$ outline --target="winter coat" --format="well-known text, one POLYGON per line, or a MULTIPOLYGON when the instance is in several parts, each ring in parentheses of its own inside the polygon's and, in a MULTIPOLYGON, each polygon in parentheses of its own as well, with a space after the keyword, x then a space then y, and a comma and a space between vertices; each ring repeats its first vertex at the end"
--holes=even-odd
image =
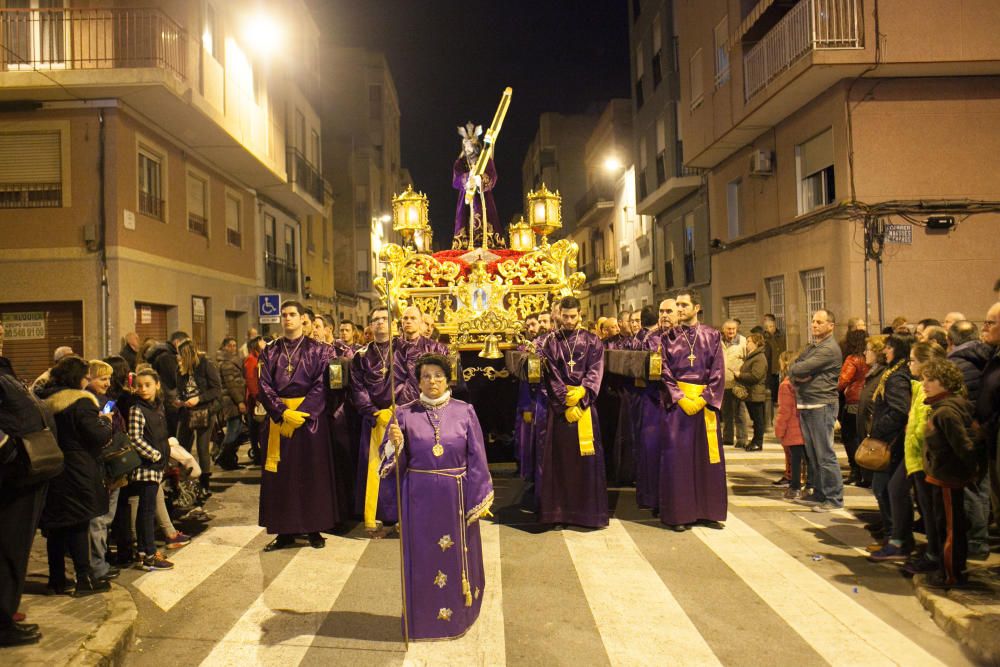
POLYGON ((224 421, 241 415, 238 405, 245 402, 246 392, 246 384, 243 372, 243 367, 240 361, 238 352, 231 354, 223 350, 218 350, 216 354, 216 362, 220 377, 222 387, 221 398, 221 416, 224 421))
POLYGON ((765 351, 762 347, 749 354, 745 359, 739 371, 736 376, 736 380, 747 388, 748 392, 747 401, 752 403, 768 401, 768 392, 766 382, 768 374, 768 367, 765 351))
MULTIPOLYGON (((211 414, 217 413, 221 404, 222 390, 222 384, 218 368, 215 363, 206 358, 205 354, 199 353, 200 363, 192 369, 191 373, 198 390, 198 403, 195 409, 204 408, 209 408, 211 414)), ((185 394, 189 376, 178 374, 178 390, 181 401, 191 397, 185 394)))
POLYGON ((259 377, 258 364, 259 358, 257 354, 251 353, 243 360, 244 375, 247 401, 256 401, 259 391, 259 377))
POLYGON ((725 389, 731 389, 735 381, 736 376, 739 372, 746 354, 745 339, 741 336, 737 335, 736 339, 732 343, 728 343, 723 339, 723 345, 725 365, 725 389))
POLYGON ((853 405, 858 403, 869 367, 866 362, 863 355, 848 355, 844 361, 840 373, 838 383, 838 390, 844 394, 846 404, 853 405))
POLYGON ((108 512, 108 493, 104 483, 104 471, 99 459, 101 450, 112 438, 112 422, 99 416, 98 401, 94 395, 86 391, 50 385, 45 391, 44 401, 53 413, 57 429, 57 441, 64 455, 64 471, 51 480, 40 524, 44 528, 58 528, 83 523, 108 512))
POLYGON ((904 360, 898 367, 894 362, 883 374, 889 374, 886 379, 883 394, 873 398, 872 409, 872 425, 870 437, 890 443, 891 448, 891 461, 895 463, 903 459, 903 444, 912 395, 910 373, 904 360))
POLYGON ((126 343, 122 347, 118 355, 126 360, 131 371, 135 371, 137 363, 137 351, 126 343))
POLYGON ((778 406, 775 416, 774 424, 775 434, 780 440, 783 447, 803 445, 804 441, 799 420, 794 387, 789 379, 785 378, 778 387, 778 406))
POLYGON ((966 484, 979 478, 985 462, 981 460, 974 443, 972 429, 972 404, 963 397, 947 394, 927 400, 932 410, 926 426, 923 459, 924 469, 930 482, 953 488, 961 488, 966 484))
POLYGON ((996 455, 998 436, 1000 429, 1000 349, 994 348, 994 353, 985 366, 982 372, 980 390, 975 405, 975 419, 980 425, 979 437, 983 447, 992 452, 991 457, 996 455))
POLYGON ((912 398, 904 438, 904 460, 907 475, 911 475, 917 472, 923 471, 923 451, 927 421, 930 411, 930 406, 925 402, 926 396, 921 382, 914 379, 911 382, 912 398))
POLYGON ((857 416, 857 432, 862 439, 869 434, 873 406, 872 399, 880 378, 885 369, 884 365, 877 363, 871 367, 865 377, 864 384, 859 396, 857 416))
POLYGON ((764 349, 768 364, 768 373, 771 375, 777 375, 779 371, 779 358, 782 352, 786 351, 786 344, 784 334, 778 330, 773 334, 765 332, 763 335, 765 339, 764 349))
POLYGON ((176 397, 178 385, 178 378, 179 374, 176 348, 168 343, 158 343, 146 353, 146 360, 160 376, 161 386, 166 397, 166 401, 169 406, 172 399, 176 397))
POLYGON ((16 441, 22 436, 41 430, 47 426, 41 410, 22 383, 13 375, 0 372, 0 491, 7 481, 13 483, 23 474, 23 467, 18 459, 21 455, 16 441))
POLYGON ((975 405, 980 392, 983 372, 990 359, 995 353, 995 349, 991 346, 980 341, 970 341, 954 348, 947 355, 948 360, 953 362, 962 372, 969 401, 975 405))
POLYGON ((829 335, 820 342, 808 345, 798 358, 788 369, 788 374, 796 386, 796 394, 800 403, 806 405, 837 405, 839 401, 837 391, 837 382, 843 361, 841 350, 833 336, 829 335))

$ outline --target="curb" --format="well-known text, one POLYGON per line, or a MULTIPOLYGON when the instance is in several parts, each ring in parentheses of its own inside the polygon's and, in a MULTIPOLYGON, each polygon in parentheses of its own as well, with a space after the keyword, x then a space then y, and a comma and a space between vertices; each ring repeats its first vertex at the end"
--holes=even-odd
POLYGON ((126 653, 134 637, 136 619, 138 614, 136 606, 129 592, 122 586, 112 583, 112 588, 108 596, 108 616, 100 625, 94 634, 86 640, 80 649, 67 664, 74 667, 112 667, 123 664, 126 653))
POLYGON ((948 591, 929 588, 923 585, 924 575, 916 575, 913 579, 916 596, 938 626, 970 651, 977 659, 985 664, 1000 664, 1000 616, 980 614, 950 598, 948 591))

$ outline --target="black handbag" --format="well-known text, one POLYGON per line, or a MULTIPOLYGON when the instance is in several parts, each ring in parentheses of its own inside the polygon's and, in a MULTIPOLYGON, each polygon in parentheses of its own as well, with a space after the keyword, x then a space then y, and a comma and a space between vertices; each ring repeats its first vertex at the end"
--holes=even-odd
POLYGON ((26 486, 54 478, 62 472, 64 467, 64 456, 52 431, 46 428, 20 436, 22 466, 22 473, 17 480, 17 484, 26 486))
POLYGON ((187 424, 189 428, 197 430, 209 428, 210 410, 208 407, 203 408, 197 407, 199 408, 189 408, 188 413, 187 424))
POLYGON ((112 480, 126 476, 141 465, 141 458, 132 445, 130 440, 126 434, 119 432, 114 434, 111 442, 101 451, 101 461, 104 467, 106 478, 112 480))

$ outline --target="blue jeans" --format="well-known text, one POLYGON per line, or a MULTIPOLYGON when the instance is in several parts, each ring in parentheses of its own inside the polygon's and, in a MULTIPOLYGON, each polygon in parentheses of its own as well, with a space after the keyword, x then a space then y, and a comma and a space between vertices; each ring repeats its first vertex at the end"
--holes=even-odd
POLYGON ((92 573, 95 577, 104 577, 108 572, 110 566, 107 562, 106 558, 108 542, 108 527, 113 523, 116 513, 120 488, 117 488, 111 491, 109 498, 109 512, 104 515, 91 519, 89 525, 90 553, 90 561, 92 573))
POLYGON ((988 534, 988 524, 990 508, 989 485, 988 478, 970 483, 966 486, 964 501, 966 515, 968 519, 968 535, 969 553, 976 555, 989 551, 988 534))
POLYGON ((139 553, 148 556, 156 554, 155 532, 156 497, 159 486, 157 482, 136 481, 131 483, 128 488, 129 493, 138 497, 138 514, 136 520, 136 527, 137 545, 139 553))
POLYGON ((843 506, 843 479, 834 449, 834 428, 837 410, 837 405, 826 405, 821 408, 805 409, 799 410, 799 419, 808 457, 813 464, 815 473, 813 481, 815 498, 820 501, 828 501, 838 506, 843 506))

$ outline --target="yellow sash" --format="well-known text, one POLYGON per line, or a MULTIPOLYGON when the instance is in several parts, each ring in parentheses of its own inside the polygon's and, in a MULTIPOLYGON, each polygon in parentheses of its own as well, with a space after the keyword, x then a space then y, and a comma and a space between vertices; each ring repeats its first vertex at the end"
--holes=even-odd
MULTIPOLYGON (((581 456, 591 456, 595 454, 592 416, 590 407, 582 410, 582 416, 577 422, 579 446, 581 456)), ((568 386, 566 402, 567 407, 575 407, 586 395, 586 389, 581 386, 568 386)))
POLYGON ((379 471, 381 460, 379 454, 379 449, 393 414, 393 408, 387 408, 376 412, 376 421, 372 428, 369 444, 369 457, 367 470, 364 512, 364 521, 366 529, 373 530, 377 528, 376 514, 380 483, 379 471))
MULTIPOLYGON (((281 439, 280 430, 281 424, 271 420, 269 428, 267 452, 264 469, 270 472, 276 473, 280 459, 280 447, 281 439)), ((304 400, 305 396, 298 398, 281 398, 287 409, 296 410, 304 400)))
MULTIPOLYGON (((717 426, 717 416, 714 411, 707 409, 703 409, 704 419, 709 450, 709 460, 711 464, 719 463, 721 460, 719 449, 717 426)), ((683 382, 677 382, 677 386, 684 394, 688 398, 693 399, 700 398, 706 387, 705 385, 700 385, 683 382)))

